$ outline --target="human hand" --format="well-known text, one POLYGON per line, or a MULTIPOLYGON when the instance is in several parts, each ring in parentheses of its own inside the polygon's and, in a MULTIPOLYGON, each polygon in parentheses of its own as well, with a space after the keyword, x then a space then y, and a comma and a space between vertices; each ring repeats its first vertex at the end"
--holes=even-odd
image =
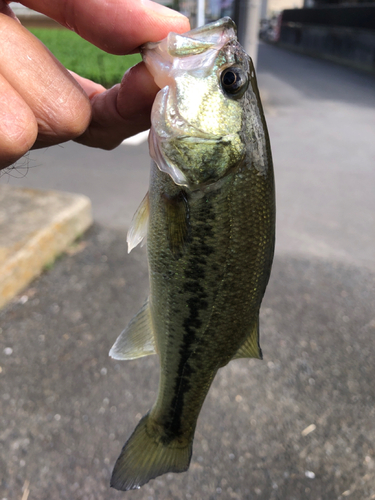
MULTIPOLYGON (((122 83, 107 90, 102 86, 68 71, 58 62, 45 46, 17 21, 7 4, 9 0, 0 0, 0 169, 12 164, 30 149, 50 146, 72 139, 89 146, 112 149, 124 139, 150 127, 150 110, 158 88, 142 62, 125 73, 122 83)), ((109 2, 102 0, 56 0, 52 2, 45 0, 23 0, 22 4, 46 15, 78 33, 82 37, 106 51, 115 54, 134 53, 139 46, 149 41, 157 41, 165 37, 169 31, 182 32, 189 30, 189 20, 178 13, 148 0, 113 0, 109 2)))

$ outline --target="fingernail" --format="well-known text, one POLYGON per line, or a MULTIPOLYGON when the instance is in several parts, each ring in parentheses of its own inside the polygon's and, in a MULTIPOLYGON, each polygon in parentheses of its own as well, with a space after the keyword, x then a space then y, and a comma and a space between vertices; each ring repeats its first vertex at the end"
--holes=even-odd
POLYGON ((141 2, 146 8, 155 12, 165 17, 181 17, 186 18, 186 16, 185 16, 179 12, 169 8, 165 6, 150 0, 141 0, 141 2))

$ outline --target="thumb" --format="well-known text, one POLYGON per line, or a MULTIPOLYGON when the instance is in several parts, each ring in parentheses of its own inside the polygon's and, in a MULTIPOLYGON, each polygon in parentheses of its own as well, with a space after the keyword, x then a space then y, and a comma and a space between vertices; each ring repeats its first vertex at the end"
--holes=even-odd
POLYGON ((126 71, 121 83, 106 91, 102 86, 78 76, 74 75, 78 82, 89 96, 92 107, 92 118, 89 126, 85 132, 75 140, 84 145, 106 149, 112 149, 119 145, 124 139, 145 130, 150 127, 150 113, 155 96, 159 89, 143 63, 140 63, 126 71))

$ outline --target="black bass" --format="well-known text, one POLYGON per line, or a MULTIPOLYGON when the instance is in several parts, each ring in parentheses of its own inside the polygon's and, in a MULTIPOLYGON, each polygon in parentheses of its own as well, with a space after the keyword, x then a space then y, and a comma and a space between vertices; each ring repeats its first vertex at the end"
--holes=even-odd
POLYGON ((171 33, 162 42, 146 44, 142 49, 143 59, 160 89, 153 106, 149 146, 153 162, 149 191, 135 215, 128 237, 129 251, 147 235, 150 287, 150 297, 117 340, 110 353, 114 359, 132 359, 155 353, 159 354, 161 370, 157 400, 151 410, 143 417, 123 448, 114 468, 110 485, 119 490, 135 489, 163 473, 187 471, 191 459, 193 438, 199 412, 217 371, 235 357, 262 358, 259 342, 259 309, 269 278, 274 250, 275 218, 274 178, 269 140, 252 61, 237 42, 235 25, 231 19, 225 18, 182 35, 171 33))

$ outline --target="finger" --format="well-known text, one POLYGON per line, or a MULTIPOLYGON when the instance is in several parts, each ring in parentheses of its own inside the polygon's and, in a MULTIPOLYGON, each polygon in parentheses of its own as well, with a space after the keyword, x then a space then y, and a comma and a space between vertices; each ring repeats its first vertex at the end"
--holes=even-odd
POLYGON ((12 10, 8 5, 6 1, 2 0, 0 0, 0 13, 4 14, 16 20, 19 22, 16 16, 12 10))
POLYGON ((100 94, 106 91, 106 88, 102 85, 95 82, 79 75, 73 71, 69 70, 69 72, 79 84, 85 92, 89 98, 90 99, 92 99, 96 94, 100 94))
POLYGON ((126 71, 121 83, 104 92, 94 94, 91 100, 92 108, 92 120, 90 125, 83 135, 79 137, 76 141, 89 146, 111 149, 117 146, 126 138, 149 128, 150 124, 150 113, 154 98, 159 89, 142 62, 126 71))
POLYGON ((34 114, 38 127, 38 135, 35 147, 59 143, 80 135, 88 126, 91 116, 91 109, 89 101, 85 93, 69 73, 48 50, 42 43, 17 22, 6 15, 0 14, 0 73, 13 89, 18 93, 34 114))
POLYGON ((19 94, 14 90, 4 78, 0 74, 0 169, 7 167, 16 161, 26 153, 32 146, 36 140, 38 129, 37 123, 33 113, 29 107, 23 100, 19 94))
POLYGON ((42 0, 22 0, 21 3, 52 18, 77 33, 82 37, 106 51, 115 54, 124 54, 133 52, 141 45, 149 41, 157 41, 165 37, 171 31, 184 32, 189 30, 189 22, 187 18, 179 13, 149 0, 62 0, 58 1, 42 0))

